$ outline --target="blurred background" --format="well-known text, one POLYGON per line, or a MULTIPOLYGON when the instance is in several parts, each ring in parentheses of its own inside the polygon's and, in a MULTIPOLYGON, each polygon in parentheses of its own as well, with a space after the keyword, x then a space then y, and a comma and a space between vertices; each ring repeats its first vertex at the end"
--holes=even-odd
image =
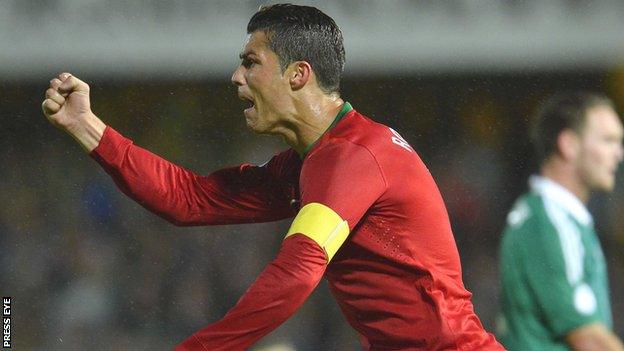
MULTIPOLYGON (((62 71, 71 72, 91 84, 93 112, 137 144, 201 174, 242 162, 261 163, 287 147, 277 139, 254 135, 245 128, 243 108, 229 79, 238 62, 248 19, 264 1, 188 1, 0 0, 0 295, 13 297, 13 341, 15 350, 168 350, 204 325, 219 319, 237 300, 276 253, 289 222, 238 226, 178 228, 151 214, 120 193, 109 178, 75 142, 46 122, 39 108, 49 80, 62 71)), ((624 2, 614 0, 420 1, 345 0, 296 2, 315 5, 331 15, 343 30, 348 58, 341 93, 359 111, 398 130, 425 160, 441 190, 451 218, 462 261, 465 286, 473 292, 476 311, 489 331, 494 331, 498 311, 497 250, 507 211, 516 197, 526 189, 526 177, 536 170, 525 132, 536 106, 553 92, 565 89, 588 89, 608 94, 624 112, 624 2)), ((256 346, 254 350, 359 350, 358 342, 323 282, 296 315, 256 346)), ((590 204, 608 261, 616 332, 624 337, 624 176, 620 171, 615 193, 595 196, 590 204)))

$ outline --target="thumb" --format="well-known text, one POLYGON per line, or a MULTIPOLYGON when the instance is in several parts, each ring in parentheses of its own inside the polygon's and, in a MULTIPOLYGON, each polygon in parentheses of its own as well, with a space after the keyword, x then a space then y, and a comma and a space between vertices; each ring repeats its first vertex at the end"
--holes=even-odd
POLYGON ((89 92, 89 86, 84 82, 68 73, 63 73, 58 77, 63 81, 59 87, 58 86, 58 91, 63 95, 71 94, 72 92, 87 93, 89 92))

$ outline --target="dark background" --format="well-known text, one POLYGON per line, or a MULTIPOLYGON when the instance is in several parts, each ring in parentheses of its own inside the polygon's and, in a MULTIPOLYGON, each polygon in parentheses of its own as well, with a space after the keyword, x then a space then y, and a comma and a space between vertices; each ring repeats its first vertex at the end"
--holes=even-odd
MULTIPOLYGON (((126 198, 92 159, 68 136, 49 125, 39 109, 48 80, 35 83, 4 82, 0 86, 0 287, 3 295, 13 296, 13 339, 16 350, 167 350, 202 326, 223 316, 276 253, 289 223, 185 228, 175 227, 126 198)), ((497 248, 507 212, 515 198, 526 189, 526 177, 536 170, 526 135, 527 124, 537 104, 556 90, 580 88, 603 92, 614 98, 621 107, 624 102, 624 75, 612 70, 494 74, 346 77, 341 94, 359 111, 396 129, 411 143, 429 167, 440 188, 449 211, 462 260, 464 283, 473 292, 476 311, 489 331, 494 331, 498 311, 497 248)), ((243 162, 261 163, 286 146, 276 138, 254 135, 246 129, 242 110, 246 105, 237 99, 234 87, 225 80, 203 81, 136 81, 91 79, 88 74, 80 77, 91 84, 92 110, 105 121, 137 144, 201 174, 243 162)), ((297 314, 256 348, 270 350, 358 350, 357 338, 342 316, 323 282, 297 314)), ((621 171, 615 193, 598 195, 590 202, 609 264, 614 318, 618 334, 623 335, 624 265, 624 188, 621 171)))
MULTIPOLYGON (((109 0, 0 0, 0 296, 12 296, 12 326, 14 350, 168 350, 203 326, 222 317, 275 255, 290 222, 234 226, 179 228, 151 214, 119 192, 106 174, 71 138, 47 123, 39 108, 50 79, 67 70, 91 84, 93 112, 137 144, 201 174, 243 162, 262 163, 286 147, 278 138, 254 135, 246 129, 243 113, 246 103, 239 101, 228 78, 236 66, 245 35, 245 25, 264 0, 113 1, 109 0)), ((347 59, 341 95, 360 112, 397 130, 413 145, 433 174, 448 208, 463 265, 464 282, 473 295, 476 310, 487 329, 494 333, 498 308, 498 246, 507 213, 515 198, 526 189, 527 177, 536 170, 526 129, 537 105, 558 90, 586 89, 604 93, 614 99, 620 113, 624 113, 624 2, 617 0, 529 0, 515 1, 465 0, 303 0, 295 2, 316 5, 333 17, 344 32, 347 59)), ((293 318, 258 344, 253 350, 274 351, 359 350, 357 338, 342 316, 323 282, 293 318)), ((615 331, 624 337, 624 175, 620 169, 615 192, 595 195, 589 203, 608 260, 615 331)))

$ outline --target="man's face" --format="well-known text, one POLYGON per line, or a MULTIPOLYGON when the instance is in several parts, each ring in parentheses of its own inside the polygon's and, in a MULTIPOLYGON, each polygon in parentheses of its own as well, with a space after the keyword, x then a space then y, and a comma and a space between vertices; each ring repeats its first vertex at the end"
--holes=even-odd
POLYGON ((611 191, 615 183, 615 174, 619 164, 622 161, 624 152, 622 145, 623 134, 624 134, 622 123, 614 110, 607 106, 597 106, 588 110, 586 117, 585 124, 580 135, 580 147, 577 162, 578 170, 583 183, 591 190, 611 191))
POLYGON ((286 107, 284 105, 289 89, 289 82, 281 72, 278 56, 267 46, 268 42, 265 33, 261 31, 256 31, 249 35, 240 57, 242 61, 233 74, 232 81, 238 88, 238 97, 251 103, 251 107, 245 109, 244 113, 248 127, 256 133, 272 133, 276 131, 286 107))

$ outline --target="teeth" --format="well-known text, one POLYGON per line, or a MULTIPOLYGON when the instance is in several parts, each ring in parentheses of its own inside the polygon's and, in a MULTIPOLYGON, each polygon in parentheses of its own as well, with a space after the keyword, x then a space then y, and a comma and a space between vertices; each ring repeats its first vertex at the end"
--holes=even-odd
POLYGON ((244 95, 240 93, 239 92, 238 96, 240 99, 249 103, 249 107, 247 108, 251 108, 255 107, 255 103, 253 99, 250 97, 244 95))

